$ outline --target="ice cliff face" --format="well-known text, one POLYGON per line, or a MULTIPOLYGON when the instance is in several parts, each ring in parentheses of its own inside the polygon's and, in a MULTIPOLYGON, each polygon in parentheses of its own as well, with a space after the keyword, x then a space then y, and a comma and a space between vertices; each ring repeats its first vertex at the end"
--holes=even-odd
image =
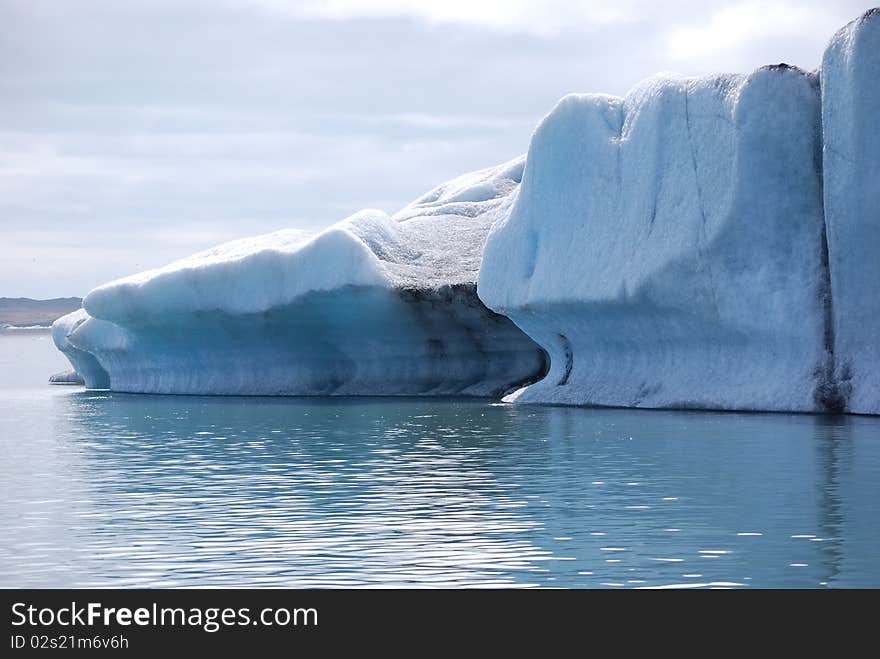
POLYGON ((880 412, 877 291, 880 284, 880 134, 880 16, 874 10, 836 35, 825 57, 821 79, 787 65, 765 67, 748 76, 715 76, 697 79, 657 77, 639 85, 624 98, 595 95, 567 96, 541 123, 533 136, 521 189, 509 215, 500 219, 487 240, 479 282, 480 297, 491 308, 510 317, 551 354, 551 369, 545 379, 510 396, 508 400, 643 407, 880 412))
POLYGON ((821 76, 823 95, 822 111, 824 179, 824 197, 831 271, 835 375, 849 411, 880 414, 880 11, 878 7, 836 33, 824 55, 821 76))
POLYGON ((566 96, 533 134, 523 185, 510 215, 499 222, 487 243, 479 284, 481 298, 494 310, 509 316, 551 354, 549 377, 514 396, 518 400, 625 406, 785 410, 814 410, 817 381, 824 376, 823 314, 823 229, 818 79, 789 67, 766 67, 749 76, 719 76, 697 79, 659 77, 644 82, 623 98, 595 95, 566 96))
POLYGON ((288 231, 232 242, 166 266, 101 286, 84 298, 84 310, 56 322, 55 340, 90 386, 130 392, 217 394, 433 394, 498 395, 521 382, 539 377, 545 369, 545 354, 508 319, 488 311, 477 298, 474 284, 485 237, 498 212, 518 185, 523 165, 520 160, 462 177, 437 188, 392 217, 378 211, 363 211, 316 235, 288 231))
POLYGON ((93 355, 72 345, 68 340, 69 336, 88 319, 88 314, 81 309, 64 316, 53 323, 52 330, 53 341, 58 349, 63 352, 88 388, 97 389, 109 388, 110 384, 108 374, 93 355))
POLYGON ((618 406, 880 413, 880 10, 872 10, 833 36, 819 73, 782 65, 764 67, 749 75, 650 78, 621 98, 596 94, 568 96, 539 124, 526 158, 450 180, 390 217, 379 211, 363 211, 314 236, 291 230, 230 243, 167 266, 99 287, 86 296, 83 310, 57 321, 53 336, 89 386, 136 392, 244 394, 450 394, 499 395, 516 388, 505 400, 618 406))

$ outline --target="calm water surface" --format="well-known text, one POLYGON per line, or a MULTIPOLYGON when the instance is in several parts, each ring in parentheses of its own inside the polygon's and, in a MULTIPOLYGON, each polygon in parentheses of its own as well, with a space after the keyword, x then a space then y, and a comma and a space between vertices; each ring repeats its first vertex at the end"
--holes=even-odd
POLYGON ((48 374, 66 367, 47 334, 0 334, 0 586, 312 586, 499 586, 638 587, 653 586, 808 587, 880 587, 880 418, 603 410, 514 406, 464 400, 206 398, 109 394, 45 385, 48 374))

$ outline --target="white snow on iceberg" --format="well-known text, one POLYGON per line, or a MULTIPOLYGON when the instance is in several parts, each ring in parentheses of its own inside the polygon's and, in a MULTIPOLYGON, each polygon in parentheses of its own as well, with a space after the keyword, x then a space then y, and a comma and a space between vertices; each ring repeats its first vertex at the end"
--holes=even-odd
POLYGON ((521 160, 461 177, 433 191, 391 218, 380 211, 363 211, 315 235, 290 230, 229 243, 166 266, 101 286, 84 298, 84 311, 56 322, 56 342, 92 387, 98 382, 117 391, 207 394, 442 394, 495 395, 543 373, 545 353, 507 319, 487 310, 477 299, 474 285, 483 243, 497 211, 517 187, 522 169, 521 160), (107 376, 104 381, 81 372, 82 355, 88 355, 107 376))

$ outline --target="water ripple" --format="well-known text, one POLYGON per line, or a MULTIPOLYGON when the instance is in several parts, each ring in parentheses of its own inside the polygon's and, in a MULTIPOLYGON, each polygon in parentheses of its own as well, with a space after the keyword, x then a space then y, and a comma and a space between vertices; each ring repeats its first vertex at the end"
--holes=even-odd
POLYGON ((876 554, 880 533, 875 504, 880 494, 880 420, 856 417, 658 412, 508 406, 469 400, 293 399, 198 398, 86 393, 73 388, 17 388, 0 384, 0 586, 172 587, 176 586, 417 587, 522 587, 695 588, 880 586, 876 554))

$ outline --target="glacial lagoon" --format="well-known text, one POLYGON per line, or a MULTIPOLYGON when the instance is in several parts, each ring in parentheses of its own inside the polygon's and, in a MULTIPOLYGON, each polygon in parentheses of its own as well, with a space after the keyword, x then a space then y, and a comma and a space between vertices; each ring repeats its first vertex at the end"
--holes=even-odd
POLYGON ((880 417, 684 412, 511 405, 476 399, 365 398, 262 398, 129 395, 45 384, 50 374, 68 367, 46 332, 0 332, 0 587, 70 587, 281 586, 298 587, 880 587, 880 417))

